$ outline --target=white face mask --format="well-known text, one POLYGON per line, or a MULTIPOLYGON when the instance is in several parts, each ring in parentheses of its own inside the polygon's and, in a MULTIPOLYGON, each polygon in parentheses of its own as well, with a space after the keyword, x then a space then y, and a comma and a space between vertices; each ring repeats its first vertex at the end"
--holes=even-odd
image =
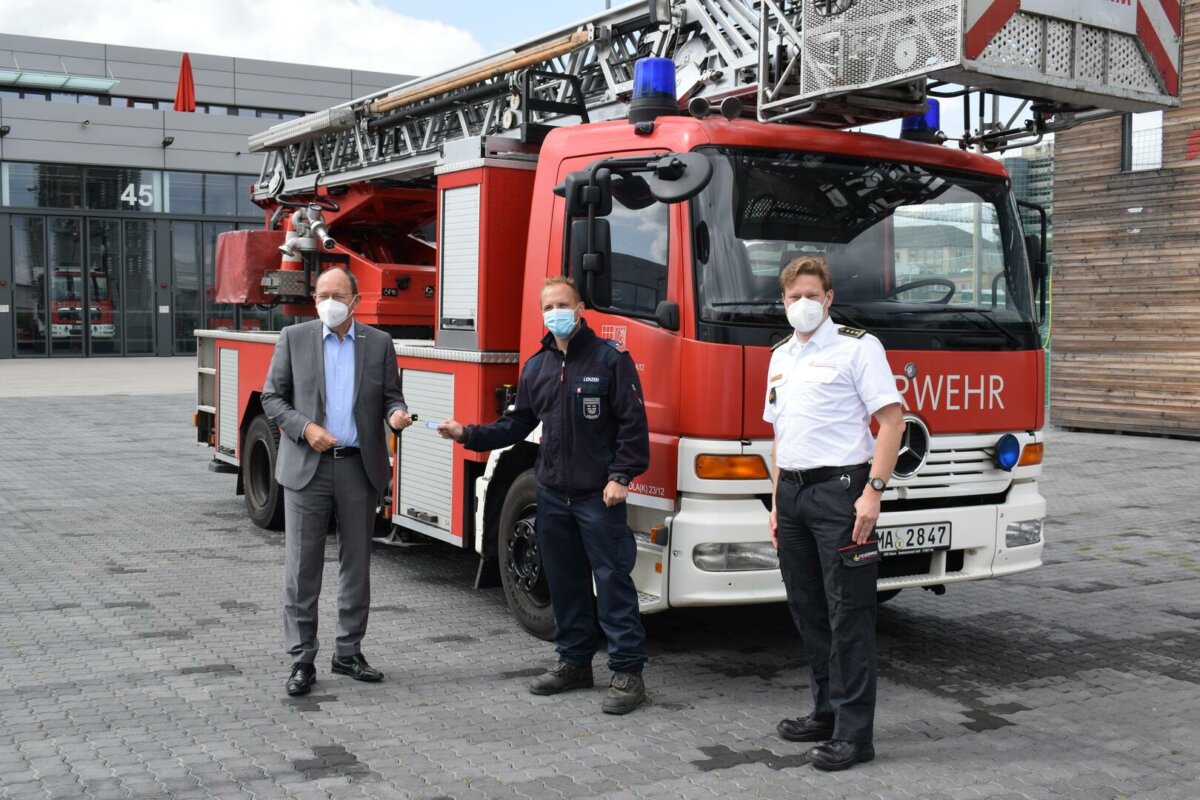
POLYGON ((346 304, 332 298, 329 298, 317 304, 317 312, 319 317, 324 324, 331 329, 336 328, 344 322, 350 316, 350 309, 346 304))
POLYGON ((786 313, 788 321, 794 329, 802 333, 807 333, 813 331, 824 321, 825 307, 823 303, 807 298, 802 298, 788 306, 786 313))

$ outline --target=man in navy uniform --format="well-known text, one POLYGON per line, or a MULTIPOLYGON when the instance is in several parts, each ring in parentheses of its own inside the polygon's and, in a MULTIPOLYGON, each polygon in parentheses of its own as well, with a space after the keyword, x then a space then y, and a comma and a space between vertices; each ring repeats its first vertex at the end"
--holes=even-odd
POLYGON ((808 716, 780 721, 777 730, 784 740, 821 743, 807 753, 811 763, 822 770, 841 770, 874 758, 873 731, 876 688, 875 618, 878 547, 872 536, 883 492, 894 468, 904 428, 901 400, 881 343, 863 330, 837 326, 828 317, 833 298, 830 270, 822 256, 802 256, 787 264, 780 277, 787 317, 795 333, 774 347, 768 373, 764 419, 774 425, 774 500, 770 518, 771 536, 777 547, 789 604, 811 664, 814 708, 808 716), (878 440, 871 437, 871 417, 879 423, 878 440))
POLYGON ((490 425, 462 425, 453 419, 442 422, 438 432, 474 451, 489 451, 522 442, 540 422, 543 430, 535 469, 539 485, 536 535, 553 606, 558 664, 529 684, 532 694, 546 695, 593 686, 592 659, 597 650, 592 585, 600 624, 608 640, 609 666, 614 674, 601 710, 611 714, 629 713, 645 700, 642 670, 646 657, 637 593, 630 574, 636 558, 636 544, 625 518, 629 482, 647 469, 649 461, 648 425, 636 367, 630 355, 596 336, 582 317, 582 300, 572 281, 562 276, 547 279, 539 295, 548 332, 539 351, 523 366, 514 408, 490 425))

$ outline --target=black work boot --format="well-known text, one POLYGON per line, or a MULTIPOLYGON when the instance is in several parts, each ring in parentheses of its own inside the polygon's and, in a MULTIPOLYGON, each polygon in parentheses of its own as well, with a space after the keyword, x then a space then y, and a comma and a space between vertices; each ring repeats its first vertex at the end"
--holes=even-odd
POLYGON ((602 709, 605 714, 627 714, 643 703, 646 696, 644 683, 640 672, 616 672, 613 676, 608 693, 603 702, 602 709))
POLYGON ((555 666, 548 671, 534 678, 529 685, 529 691, 536 695, 551 695, 570 690, 584 688, 590 688, 594 685, 593 672, 590 664, 579 666, 560 660, 555 666))

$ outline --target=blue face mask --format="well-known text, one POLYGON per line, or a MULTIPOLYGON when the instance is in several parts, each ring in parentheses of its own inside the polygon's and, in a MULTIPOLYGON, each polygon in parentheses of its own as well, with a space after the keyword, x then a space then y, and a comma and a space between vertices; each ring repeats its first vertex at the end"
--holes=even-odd
POLYGON ((556 337, 560 339, 566 339, 570 337, 576 328, 575 309, 551 309, 543 314, 545 327, 556 337))

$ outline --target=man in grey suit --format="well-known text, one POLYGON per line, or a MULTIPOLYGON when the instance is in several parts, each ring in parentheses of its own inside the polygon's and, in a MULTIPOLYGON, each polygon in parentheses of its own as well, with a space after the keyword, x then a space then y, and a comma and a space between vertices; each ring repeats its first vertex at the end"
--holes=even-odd
POLYGON ((285 489, 285 525, 286 531, 284 605, 285 642, 294 664, 285 688, 289 695, 306 695, 315 681, 318 600, 322 581, 325 541, 331 520, 337 523, 339 550, 339 588, 337 636, 331 671, 369 682, 382 680, 383 674, 369 665, 359 649, 367 626, 370 596, 369 566, 375 509, 388 483, 390 472, 383 427, 384 420, 397 431, 412 424, 403 398, 392 338, 383 332, 352 319, 360 300, 356 278, 342 267, 326 269, 318 278, 314 298, 320 319, 290 326, 281 331, 261 397, 265 412, 281 430, 275 478, 285 489))

